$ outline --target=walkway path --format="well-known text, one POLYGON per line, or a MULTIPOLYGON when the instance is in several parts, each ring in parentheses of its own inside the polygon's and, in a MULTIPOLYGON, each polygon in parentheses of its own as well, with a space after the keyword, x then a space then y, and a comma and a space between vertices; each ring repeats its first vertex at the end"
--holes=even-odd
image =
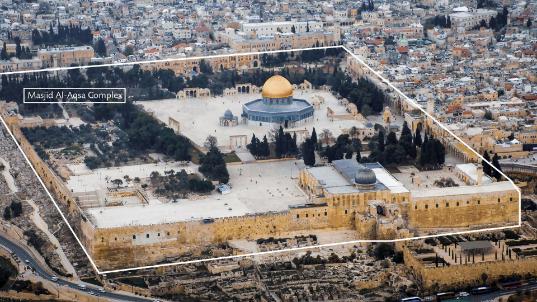
POLYGON ((76 279, 78 278, 76 271, 66 256, 58 240, 49 230, 48 226, 39 214, 39 208, 32 199, 26 201, 33 207, 34 211, 31 217, 32 220, 35 225, 46 234, 52 244, 56 247, 56 251, 64 268, 76 279))
POLYGON ((2 170, 2 174, 7 183, 8 186, 11 192, 14 193, 19 191, 17 187, 14 179, 10 172, 10 166, 9 162, 0 157, 0 162, 4 165, 4 169, 2 170))

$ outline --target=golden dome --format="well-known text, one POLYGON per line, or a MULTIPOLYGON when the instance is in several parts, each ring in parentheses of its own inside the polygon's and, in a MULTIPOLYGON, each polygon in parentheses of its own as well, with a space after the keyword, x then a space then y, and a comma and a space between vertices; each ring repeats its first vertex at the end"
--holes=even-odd
POLYGON ((293 95, 293 87, 289 81, 282 76, 278 75, 274 75, 267 80, 264 84, 262 88, 262 98, 285 98, 289 97, 293 95))

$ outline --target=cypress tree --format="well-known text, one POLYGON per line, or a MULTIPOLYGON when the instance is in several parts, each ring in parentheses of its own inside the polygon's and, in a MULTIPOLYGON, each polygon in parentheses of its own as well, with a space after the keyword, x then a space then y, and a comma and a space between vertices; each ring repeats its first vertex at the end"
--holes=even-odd
POLYGON ((4 41, 2 50, 0 54, 0 59, 5 60, 9 59, 9 57, 7 53, 7 49, 6 42, 4 41))
POLYGON ((247 145, 247 149, 253 154, 251 155, 257 156, 259 155, 258 146, 258 140, 255 135, 254 133, 252 136, 252 138, 250 144, 247 145))
POLYGON ((309 137, 302 145, 302 152, 304 163, 305 165, 310 166, 314 166, 315 164, 315 154, 314 149, 315 151, 315 146, 313 142, 309 137))
POLYGON ((265 135, 261 144, 260 150, 259 152, 261 156, 265 157, 269 157, 270 155, 270 150, 268 140, 266 136, 267 135, 265 135))
POLYGON ((483 170, 484 174, 485 174, 492 177, 492 170, 491 165, 487 162, 491 162, 491 160, 488 152, 485 150, 483 157, 486 161, 482 161, 483 170))
POLYGON ((287 140, 286 142, 284 131, 282 126, 281 125, 276 135, 275 141, 276 147, 276 155, 279 159, 280 158, 287 153, 287 140))
POLYGON ((498 171, 502 171, 501 168, 499 161, 499 156, 496 154, 495 154, 492 160, 492 163, 495 168, 497 168, 492 171, 493 176, 499 181, 500 179, 501 181, 502 176, 500 172, 498 171))
POLYGON ((424 139, 421 149, 419 162, 421 166, 425 166, 429 161, 430 156, 428 135, 426 133, 424 139))
POLYGON ((421 131, 420 127, 419 126, 416 130, 413 142, 415 146, 420 147, 421 147, 423 142, 422 140, 421 131))
POLYGON ((378 144, 377 146, 378 150, 383 152, 385 148, 384 133, 383 131, 379 131, 377 141, 378 139, 378 144))
POLYGON ((316 130, 314 126, 312 132, 311 136, 311 140, 314 145, 315 146, 316 146, 318 142, 317 137, 316 130))

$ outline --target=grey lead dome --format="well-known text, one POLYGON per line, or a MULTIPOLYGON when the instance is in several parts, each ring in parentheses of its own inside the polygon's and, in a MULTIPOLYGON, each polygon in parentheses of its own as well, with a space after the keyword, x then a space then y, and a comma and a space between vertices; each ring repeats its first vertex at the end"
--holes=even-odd
POLYGON ((229 120, 233 119, 234 115, 233 114, 229 109, 227 109, 224 114, 223 116, 224 118, 229 120))
POLYGON ((376 183, 376 176, 372 169, 366 167, 363 167, 359 168, 355 175, 355 183, 359 185, 371 185, 376 183))

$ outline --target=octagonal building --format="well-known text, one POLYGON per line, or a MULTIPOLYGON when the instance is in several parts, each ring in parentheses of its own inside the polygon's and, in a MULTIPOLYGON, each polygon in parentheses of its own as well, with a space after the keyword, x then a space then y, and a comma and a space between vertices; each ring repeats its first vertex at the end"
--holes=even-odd
POLYGON ((251 101, 243 105, 243 110, 242 117, 248 121, 263 123, 292 124, 299 122, 303 122, 313 118, 314 107, 304 99, 297 99, 293 97, 293 87, 287 79, 279 75, 274 75, 265 82, 262 88, 262 98, 251 101))

